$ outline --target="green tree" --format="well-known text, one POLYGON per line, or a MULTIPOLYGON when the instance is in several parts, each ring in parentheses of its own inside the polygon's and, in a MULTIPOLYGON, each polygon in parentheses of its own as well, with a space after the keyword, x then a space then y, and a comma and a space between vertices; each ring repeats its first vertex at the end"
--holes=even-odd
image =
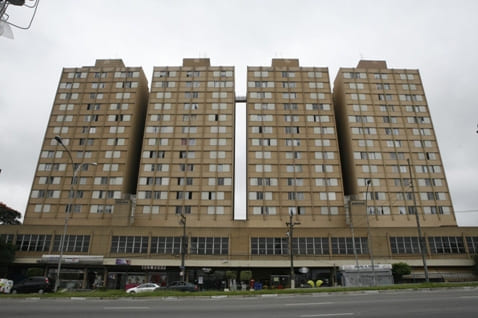
POLYGON ((15 258, 15 253, 16 249, 14 245, 0 241, 0 276, 5 276, 8 272, 8 266, 13 263, 13 262, 15 258))
POLYGON ((478 254, 477 254, 473 256, 474 261, 473 270, 474 274, 477 275, 478 275, 478 254))
POLYGON ((411 268, 407 263, 402 262, 398 263, 392 264, 392 274, 394 278, 395 282, 396 282, 400 281, 403 275, 407 275, 411 273, 411 268))
POLYGON ((248 284, 252 277, 252 271, 248 270, 244 271, 241 271, 240 274, 240 281, 244 281, 248 284))
POLYGON ((8 224, 12 225, 21 224, 20 220, 19 220, 21 217, 21 213, 8 207, 8 206, 3 203, 0 202, 0 224, 8 224))

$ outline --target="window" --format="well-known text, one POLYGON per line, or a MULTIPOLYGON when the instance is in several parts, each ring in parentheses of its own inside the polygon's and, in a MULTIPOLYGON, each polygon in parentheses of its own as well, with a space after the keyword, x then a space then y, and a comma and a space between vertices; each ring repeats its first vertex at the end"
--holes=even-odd
POLYGON ((474 255, 478 254, 478 236, 470 236, 466 237, 466 239, 467 244, 469 253, 474 255))
POLYGON ((115 71, 114 77, 117 78, 124 78, 135 77, 139 77, 139 72, 135 71, 136 72, 130 71, 126 71, 118 72, 120 71, 116 72, 115 71))
MULTIPOLYGON (((251 240, 251 255, 289 255, 289 243, 287 237, 253 237, 251 240)), ((329 255, 329 239, 326 237, 296 237, 293 239, 292 246, 295 255, 329 255)))
POLYGON ((414 75, 412 74, 407 74, 403 73, 399 75, 401 80, 412 80, 414 79, 414 75))
POLYGON ((385 128, 384 130, 386 135, 399 135, 400 133, 398 128, 385 128))
POLYGON ((195 91, 191 92, 186 92, 184 93, 184 97, 189 99, 192 98, 198 98, 199 96, 199 92, 195 91))
POLYGON ((186 77, 198 77, 200 76, 200 72, 198 71, 187 71, 186 73, 186 77))
MULTIPOLYGON (((90 239, 90 235, 67 235, 63 244, 63 248, 65 252, 79 252, 86 253, 89 251, 90 239)), ((58 253, 60 245, 61 235, 55 235, 54 240, 53 251, 58 253)))
POLYGON ((95 72, 94 74, 94 78, 107 78, 107 74, 109 73, 106 72, 95 72))
POLYGON ((285 71, 281 72, 281 74, 282 78, 293 78, 295 77, 295 73, 294 72, 290 72, 285 71))
POLYGON ((349 79, 366 79, 366 73, 360 72, 344 72, 344 78, 349 79))
POLYGON ((376 85, 376 89, 379 90, 389 90, 391 89, 391 85, 387 83, 377 83, 376 85))
POLYGON ((253 209, 252 213, 255 215, 276 215, 276 207, 268 206, 254 206, 253 209))
POLYGON ((321 78, 322 76, 322 72, 318 71, 311 71, 307 73, 309 78, 321 78))
POLYGON ((193 171, 194 169, 194 164, 180 164, 179 166, 179 170, 184 172, 185 171, 193 171))
POLYGON ((282 82, 282 88, 295 88, 297 87, 296 82, 282 82))
POLYGON ((229 237, 191 237, 191 241, 189 253, 195 255, 229 255, 229 237))
POLYGON ((354 243, 351 237, 332 237, 331 240, 332 254, 339 255, 345 255, 364 254, 368 254, 368 241, 366 237, 355 237, 355 252, 354 249, 354 243))
POLYGON ((176 72, 174 71, 158 71, 154 72, 154 77, 176 77, 176 72))
POLYGON ((322 200, 336 200, 336 193, 334 192, 320 192, 319 195, 319 199, 322 200))
POLYGON ((252 238, 251 239, 251 255, 289 255, 288 248, 288 238, 284 237, 275 238, 269 237, 270 238, 260 237, 252 238))
POLYGON ((212 94, 212 98, 227 98, 228 93, 226 92, 213 92, 212 94))
POLYGON ((465 254, 464 242, 462 237, 442 236, 436 236, 434 237, 428 237, 428 242, 430 249, 431 254, 465 254))
POLYGON ((250 92, 250 96, 251 98, 264 99, 271 99, 272 97, 272 92, 250 92))
POLYGON ((126 121, 130 121, 131 117, 131 115, 122 114, 118 114, 116 115, 108 115, 108 121, 113 122, 126 121))
POLYGON ((95 82, 97 83, 92 83, 91 86, 91 88, 97 89, 99 88, 103 88, 105 87, 105 83, 101 82, 95 82))
POLYGON ((29 251, 44 252, 48 252, 50 248, 51 240, 51 235, 27 234, 17 234, 16 244, 15 242, 16 248, 20 251, 29 251))
POLYGON ((285 110, 298 110, 298 104, 294 103, 287 103, 283 104, 284 111, 285 110))
POLYGON ((373 135, 377 134, 376 129, 377 128, 369 127, 352 127, 352 134, 358 134, 369 135, 373 135))
POLYGON ((349 88, 352 89, 364 89, 364 84, 362 83, 349 83, 349 88))
MULTIPOLYGON (((189 159, 195 158, 195 152, 193 151, 180 151, 179 153, 179 157, 180 159, 191 158, 189 159)), ((164 153, 163 156, 162 158, 164 158, 164 153)))
POLYGON ((144 254, 148 252, 148 244, 149 238, 146 236, 112 236, 111 248, 110 251, 111 253, 128 254, 144 254))
POLYGON ((287 99, 296 99, 297 97, 297 93, 282 93, 282 98, 287 99))
POLYGON ((392 254, 418 254, 420 253, 420 249, 418 237, 390 237, 390 246, 392 254))
POLYGON ((191 214, 191 206, 176 206, 176 214, 191 214))
POLYGON ((182 243, 182 237, 151 237, 151 254, 168 254, 177 255, 181 253, 181 250, 184 245, 182 243))
POLYGON ((333 166, 331 165, 316 165, 314 166, 315 172, 333 172, 334 170, 333 166))
POLYGON ((388 74, 382 73, 375 73, 374 75, 374 79, 386 79, 388 78, 388 74))
POLYGON ((389 101, 393 100, 393 96, 390 94, 378 94, 377 97, 378 95, 378 100, 381 101, 389 101))
POLYGON ((352 93, 351 95, 350 93, 350 98, 353 100, 364 100, 366 99, 366 95, 364 94, 360 94, 352 93))
POLYGON ((267 77, 269 76, 268 71, 255 71, 254 73, 254 77, 267 77))
POLYGON ((181 178, 177 178, 177 185, 193 185, 193 178, 189 177, 179 177, 181 178))

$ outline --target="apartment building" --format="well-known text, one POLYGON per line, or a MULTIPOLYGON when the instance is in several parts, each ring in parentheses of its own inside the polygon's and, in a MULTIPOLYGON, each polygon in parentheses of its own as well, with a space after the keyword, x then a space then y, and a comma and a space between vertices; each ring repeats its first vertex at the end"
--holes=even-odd
POLYGON ((272 226, 282 226, 284 218, 288 218, 291 213, 307 227, 345 226, 344 200, 340 159, 330 85, 328 69, 316 67, 300 67, 298 59, 272 59, 272 66, 248 67, 248 92, 247 96, 248 146, 247 170, 248 186, 248 218, 252 224, 262 224, 266 222, 272 226))
POLYGON ((354 196, 360 200, 367 200, 368 213, 371 217, 371 226, 404 227, 416 227, 415 213, 420 214, 422 226, 457 226, 450 195, 430 113, 419 71, 408 69, 388 69, 385 61, 360 61, 356 68, 340 68, 334 83, 334 91, 335 109, 340 140, 344 178, 345 194, 354 196))
POLYGON ((436 276, 460 273, 469 278, 470 255, 478 253, 477 228, 457 227, 452 204, 428 106, 418 70, 389 69, 384 61, 361 61, 356 68, 340 68, 332 91, 327 67, 301 66, 298 59, 273 59, 271 65, 247 67, 247 93, 245 97, 235 96, 234 66, 212 66, 209 59, 184 59, 181 66, 158 66, 153 69, 150 89, 141 67, 126 67, 121 60, 97 60, 94 66, 63 69, 32 186, 23 226, 0 226, 0 239, 16 245, 18 249, 12 271, 18 275, 30 267, 40 267, 49 275, 55 275, 66 212, 70 210, 65 245, 64 267, 74 287, 91 288, 97 280, 109 288, 124 288, 127 284, 149 280, 163 284, 181 278, 184 258, 186 280, 203 280, 205 288, 222 288, 228 272, 252 271, 255 279, 273 286, 288 280, 291 250, 295 258, 297 283, 313 279, 335 279, 338 266, 370 264, 372 254, 377 264, 408 262, 419 274, 422 270, 416 214, 422 226, 425 250, 431 273, 436 276), (247 115, 244 121, 236 120, 243 106, 247 115), (291 219, 294 224, 293 238, 289 240, 291 219), (236 186, 238 178, 244 181, 244 188, 236 186), (59 136, 65 146, 60 145, 54 136, 59 136), (238 138, 244 139, 245 146, 239 146, 238 138))
POLYGON ((234 82, 234 67, 211 66, 209 59, 184 59, 182 67, 154 67, 151 91, 146 119, 139 173, 135 214, 135 225, 157 225, 178 227, 178 215, 188 216, 191 227, 212 226, 231 226, 233 219, 234 128, 235 101, 234 82))
POLYGON ((136 190, 137 175, 140 147, 138 140, 142 139, 148 95, 148 83, 141 67, 126 67, 121 60, 97 60, 95 65, 78 68, 64 68, 61 75, 50 118, 46 131, 23 224, 62 225, 66 211, 71 211, 70 225, 110 225, 115 214, 115 201, 123 199, 129 200, 136 190), (55 137, 59 136, 66 147, 62 147, 55 137), (77 174, 73 179, 74 172, 79 167, 77 174))

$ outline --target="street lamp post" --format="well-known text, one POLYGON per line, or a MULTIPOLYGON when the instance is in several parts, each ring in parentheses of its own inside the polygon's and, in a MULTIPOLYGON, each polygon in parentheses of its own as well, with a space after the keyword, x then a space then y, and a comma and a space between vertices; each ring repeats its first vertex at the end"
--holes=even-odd
POLYGON ((373 280, 372 283, 374 287, 376 284, 376 277, 375 272, 374 259, 372 247, 372 237, 371 233, 369 220, 368 205, 368 195, 369 185, 371 184, 371 180, 367 178, 366 183, 366 193, 365 204, 366 216, 368 232, 368 246, 371 263, 372 269, 373 280))
POLYGON ((183 234, 181 242, 181 268, 180 266, 181 274, 181 281, 184 282, 185 280, 185 264, 186 244, 186 216, 182 213, 180 214, 181 220, 180 218, 180 223, 183 227, 183 234))
POLYGON ((412 175, 412 172, 410 163, 410 159, 407 159, 408 166, 410 177, 410 186, 413 198, 417 227, 419 244, 419 248, 421 253, 424 270, 425 280, 428 284, 429 282, 429 276, 426 258, 425 253, 425 247, 426 249, 422 235, 420 223, 418 214, 418 210, 416 200, 412 175))
POLYGON ((294 263, 293 242, 293 229, 295 225, 299 225, 301 223, 297 222, 293 222, 293 219, 294 211, 290 211, 289 214, 289 222, 286 222, 286 224, 289 228, 288 237, 289 235, 289 246, 290 266, 290 277, 291 289, 295 289, 295 278, 294 263))
POLYGON ((68 154, 72 166, 72 170, 74 170, 70 189, 70 199, 65 212, 64 226, 62 235, 60 240, 60 244, 59 248, 60 252, 57 269, 54 291, 57 292, 60 284, 60 275, 65 243, 70 213, 72 212, 73 201, 75 197, 74 186, 76 183, 76 176, 83 166, 92 165, 96 165, 96 163, 82 163, 78 165, 75 170, 73 158, 70 151, 63 142, 60 136, 55 136, 55 140, 65 149, 68 154))

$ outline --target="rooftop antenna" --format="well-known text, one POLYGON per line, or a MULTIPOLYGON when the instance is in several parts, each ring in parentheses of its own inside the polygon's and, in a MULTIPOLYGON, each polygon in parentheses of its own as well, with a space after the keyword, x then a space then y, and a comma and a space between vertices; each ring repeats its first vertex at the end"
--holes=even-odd
POLYGON ((12 26, 19 29, 26 30, 30 28, 36 13, 40 0, 0 0, 0 37, 2 36, 11 39, 15 38, 14 37, 12 29, 12 26), (27 7, 25 8, 33 9, 33 13, 28 24, 24 25, 17 24, 10 20, 10 16, 7 11, 9 5, 20 7, 27 7))

